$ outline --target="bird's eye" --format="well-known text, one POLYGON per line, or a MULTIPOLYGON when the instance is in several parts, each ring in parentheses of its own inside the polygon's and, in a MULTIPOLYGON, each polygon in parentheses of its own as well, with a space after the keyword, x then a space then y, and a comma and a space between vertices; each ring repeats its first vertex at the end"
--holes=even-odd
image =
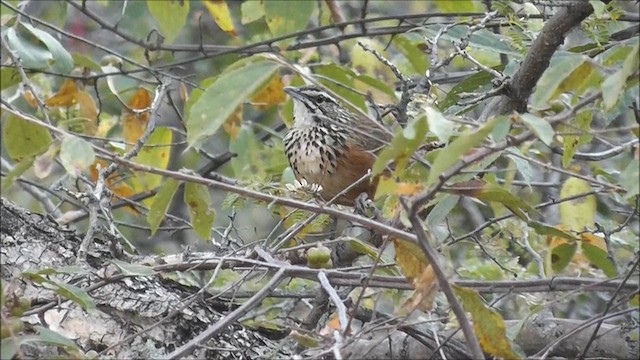
POLYGON ((317 96, 316 102, 320 104, 325 102, 326 100, 323 96, 319 96, 318 98, 317 96))

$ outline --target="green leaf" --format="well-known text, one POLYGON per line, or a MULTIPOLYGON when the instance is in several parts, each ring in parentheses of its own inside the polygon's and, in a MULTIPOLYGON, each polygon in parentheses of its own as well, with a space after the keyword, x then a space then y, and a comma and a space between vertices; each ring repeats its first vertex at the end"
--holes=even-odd
POLYGON ((173 43, 179 34, 186 22, 189 11, 189 1, 167 1, 147 0, 147 7, 152 16, 155 18, 160 28, 162 34, 165 38, 167 43, 173 43))
MULTIPOLYGON (((582 145, 590 142, 593 136, 589 134, 591 121, 594 113, 590 110, 586 110, 578 113, 575 117, 575 121, 578 128, 584 131, 584 133, 580 135, 567 135, 563 136, 563 149, 562 164, 565 168, 569 167, 577 149, 582 145)), ((565 127, 569 130, 576 130, 573 128, 565 127)))
MULTIPOLYGON (((513 161, 518 171, 521 175, 526 184, 530 186, 533 174, 533 170, 528 161, 519 157, 511 155, 507 155, 509 159, 513 161)), ((521 154, 520 150, 514 147, 508 149, 509 151, 514 153, 521 154)))
POLYGON ((60 160, 67 173, 74 177, 75 177, 77 173, 86 169, 95 162, 95 153, 89 142, 77 136, 65 136, 62 142, 60 150, 60 160))
POLYGON ((30 271, 28 270, 23 272, 23 275, 41 275, 64 274, 85 274, 89 271, 80 266, 71 265, 69 266, 64 266, 56 268, 49 268, 39 269, 36 271, 30 271))
POLYGON ((2 180, 1 187, 5 190, 9 188, 13 183, 15 179, 23 174, 27 170, 31 168, 34 162, 35 157, 27 157, 22 159, 19 163, 15 164, 13 168, 2 180))
POLYGON ((437 7, 440 11, 448 13, 455 12, 472 12, 477 11, 473 1, 469 0, 439 0, 434 2, 437 7))
POLYGON ((396 98, 395 92, 393 88, 389 86, 386 82, 383 81, 365 74, 359 74, 361 75, 356 75, 355 80, 360 81, 367 85, 395 98, 396 98))
POLYGON ((178 188, 181 182, 174 179, 168 178, 159 191, 153 198, 154 199, 147 216, 147 220, 150 225, 152 236, 156 232, 169 207, 170 203, 178 188))
POLYGON ((21 336, 17 337, 10 337, 2 339, 0 346, 0 358, 5 359, 13 359, 17 353, 20 346, 23 342, 20 340, 24 337, 21 336))
POLYGON ((242 24, 246 24, 257 20, 265 16, 265 12, 264 5, 262 1, 244 1, 241 5, 241 15, 242 13, 241 22, 242 24))
POLYGON ((132 263, 128 263, 114 258, 111 262, 120 269, 123 274, 129 276, 155 276, 155 271, 151 267, 139 264, 132 263))
POLYGON ((75 66, 78 67, 84 67, 93 70, 97 72, 101 72, 102 70, 100 64, 87 55, 79 53, 73 53, 72 56, 73 61, 75 66))
MULTIPOLYGON (((137 163, 163 169, 165 169, 168 165, 172 148, 173 131, 167 127, 156 127, 153 131, 142 148, 133 160, 137 163)), ((142 172, 138 172, 133 180, 134 185, 134 189, 138 192, 155 188, 161 185, 163 176, 161 175, 142 172)))
POLYGON ((46 128, 38 124, 19 117, 13 114, 9 114, 5 123, 2 129, 3 142, 10 157, 14 159, 19 160, 37 155, 45 151, 49 146, 52 140, 51 136, 46 128))
MULTIPOLYGON (((579 68, 589 59, 585 56, 571 53, 560 53, 551 59, 550 65, 539 80, 536 86, 536 90, 532 97, 532 106, 539 109, 546 107, 550 99, 560 93, 559 89, 565 80, 579 68)), ((592 66, 582 67, 582 71, 576 73, 584 73, 584 70, 591 70, 592 66)), ((562 87, 567 89, 572 81, 562 87)), ((584 81, 587 76, 583 76, 580 80, 584 81)))
POLYGON ((443 114, 433 107, 429 106, 425 106, 425 111, 429 127, 429 131, 436 135, 439 141, 443 143, 447 143, 451 137, 457 134, 457 124, 447 119, 443 114))
POLYGON ((609 277, 614 277, 618 275, 616 268, 613 262, 608 258, 608 254, 606 250, 596 245, 583 241, 582 246, 582 251, 585 256, 591 264, 602 270, 609 277))
POLYGON ((522 353, 515 347, 507 337, 505 321, 498 312, 485 304, 479 293, 475 290, 454 285, 453 286, 454 291, 458 299, 462 301, 463 308, 470 313, 473 321, 474 331, 484 352, 499 358, 516 359, 524 358, 522 353))
POLYGON ((72 341, 56 332, 41 326, 34 326, 38 333, 38 335, 33 338, 34 341, 43 342, 52 345, 73 349, 79 352, 82 352, 80 348, 72 341))
POLYGON ((409 61, 416 72, 421 75, 425 73, 429 65, 429 59, 426 53, 419 48, 424 45, 424 40, 418 37, 414 37, 415 34, 411 34, 407 33, 396 36, 393 42, 409 61))
POLYGON ((636 44, 625 60, 622 68, 612 75, 606 78, 602 85, 602 91, 603 101, 606 110, 612 109, 616 104, 624 88, 627 83, 627 79, 636 72, 637 72, 639 64, 639 49, 640 43, 636 43, 636 44))
MULTIPOLYGON (((347 242, 350 248, 356 252, 360 254, 365 255, 371 259, 375 261, 378 257, 378 253, 379 249, 359 239, 355 238, 346 238, 347 242)), ((382 267, 377 269, 376 273, 377 272, 392 276, 398 276, 402 274, 394 267, 382 267)), ((383 253, 381 257, 383 263, 387 262, 391 262, 394 260, 391 258, 387 258, 387 256, 383 253)))
MULTIPOLYGON (((453 87, 447 94, 441 106, 442 111, 457 103, 460 99, 458 94, 465 92, 469 93, 472 92, 480 92, 484 86, 491 85, 491 81, 494 77, 489 73, 483 70, 465 78, 453 87)), ((493 67, 494 70, 503 71, 505 67, 504 65, 493 67)))
POLYGON ((528 221, 528 225, 533 228, 536 233, 540 235, 548 235, 563 238, 569 240, 575 241, 579 240, 576 237, 569 233, 556 227, 545 224, 541 222, 535 221, 528 221))
MULTIPOLYGON (((522 54, 510 46, 511 40, 505 36, 496 34, 491 31, 484 29, 474 32, 469 36, 469 25, 457 25, 450 28, 441 38, 450 41, 459 41, 463 38, 468 39, 471 49, 485 50, 494 53, 503 53, 517 58, 521 58, 522 54)), ((423 31, 430 37, 435 37, 444 25, 429 25, 420 29, 423 31)))
POLYGON ((21 77, 17 68, 4 67, 0 69, 0 91, 20 83, 22 81, 21 77))
POLYGON ((95 305, 92 299, 89 295, 85 290, 75 286, 62 282, 50 280, 51 284, 55 285, 54 291, 61 296, 72 301, 76 303, 80 306, 86 311, 95 310, 95 305))
POLYGON ((465 155, 466 152, 481 143, 491 132, 496 123, 503 121, 507 121, 505 117, 499 117, 490 120, 478 129, 472 129, 468 130, 444 148, 439 150, 436 158, 430 170, 428 179, 425 186, 428 187, 436 182, 438 177, 465 155))
POLYGON ((37 283, 45 284, 56 293, 62 297, 72 301, 76 303, 86 311, 91 311, 96 309, 95 304, 87 292, 83 289, 66 283, 61 281, 49 279, 38 273, 30 272, 23 272, 22 276, 27 278, 37 283))
POLYGON ((594 15, 595 15, 597 19, 602 19, 603 17, 606 13, 606 9, 607 5, 601 1, 597 0, 588 0, 591 5, 594 11, 594 15))
POLYGON ((516 215, 526 221, 530 218, 522 210, 526 211, 530 214, 536 214, 537 210, 521 198, 511 193, 500 186, 481 179, 474 179, 461 183, 457 183, 447 188, 445 191, 460 195, 469 196, 485 201, 501 203, 516 215))
POLYGON ((576 68, 569 74, 563 80, 559 85, 555 91, 553 95, 554 98, 563 93, 567 92, 580 94, 584 92, 585 87, 585 83, 591 78, 592 72, 596 69, 593 63, 587 60, 581 64, 576 68))
POLYGON ((536 134, 536 136, 540 139, 548 146, 551 146, 555 133, 549 122, 530 113, 520 114, 522 121, 536 134))
MULTIPOLYGON (((559 204, 560 210, 560 223, 567 229, 575 231, 581 231, 588 227, 593 226, 595 220, 597 207, 595 194, 594 194, 563 202, 559 204)), ((587 181, 577 178, 572 177, 567 179, 562 186, 560 193, 560 198, 565 198, 588 192, 592 190, 591 186, 587 181)))
POLYGON ((36 69, 47 69, 49 62, 53 60, 53 56, 42 43, 32 36, 23 32, 19 33, 16 27, 11 27, 6 32, 6 46, 15 53, 24 67, 36 69))
POLYGON ((458 195, 444 194, 443 195, 436 203, 436 204, 429 213, 426 219, 426 223, 430 228, 434 228, 439 225, 442 224, 447 215, 448 215, 458 202, 460 198, 458 195))
POLYGON ((628 192, 624 194, 624 198, 627 199, 634 197, 640 193, 640 186, 638 180, 640 177, 640 167, 639 162, 637 158, 633 158, 622 172, 620 175, 620 185, 628 192))
POLYGON ((188 205, 191 222, 194 230, 203 240, 211 240, 212 225, 215 219, 215 210, 211 206, 211 196, 206 185, 187 182, 185 186, 184 202, 188 205))
POLYGON ((304 30, 308 22, 315 7, 316 1, 301 1, 293 2, 285 0, 269 0, 264 3, 265 18, 272 35, 276 37, 298 31, 304 30))
POLYGON ((48 33, 32 26, 27 23, 19 23, 25 28, 36 38, 46 46, 52 57, 48 64, 56 71, 66 74, 73 70, 73 59, 67 50, 52 36, 48 33))
POLYGON ((404 170, 411 156, 423 141, 427 131, 427 122, 425 117, 418 117, 411 120, 405 129, 398 129, 390 145, 386 147, 382 150, 372 168, 372 177, 382 172, 385 168, 390 160, 395 160, 395 168, 394 172, 398 172, 404 170))
POLYGON ((564 242, 553 247, 549 253, 549 259, 551 267, 554 273, 558 273, 562 271, 569 264, 573 258, 576 252, 577 248, 577 242, 574 241, 570 242, 564 242))
POLYGON ((40 14, 41 18, 40 19, 64 29, 67 18, 68 6, 67 2, 50 1, 47 5, 46 11, 44 11, 40 14))
POLYGON ((210 85, 191 107, 187 117, 187 139, 190 146, 194 145, 205 138, 214 134, 225 121, 233 112, 240 105, 273 75, 279 65, 269 61, 260 60, 252 63, 248 63, 243 66, 221 74, 214 83, 210 85))
POLYGON ((342 67, 335 64, 326 64, 315 67, 315 73, 321 75, 330 79, 331 80, 324 79, 320 79, 320 82, 338 95, 361 109, 365 109, 366 107, 365 102, 362 96, 355 92, 348 89, 353 88, 353 82, 354 78, 357 78, 357 74, 353 71, 345 67, 342 67))

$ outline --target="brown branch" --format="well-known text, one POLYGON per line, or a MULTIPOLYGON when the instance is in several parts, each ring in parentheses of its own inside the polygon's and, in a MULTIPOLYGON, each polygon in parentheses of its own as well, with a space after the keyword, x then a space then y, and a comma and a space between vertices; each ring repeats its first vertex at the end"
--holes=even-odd
POLYGON ((546 23, 530 48, 520 67, 506 87, 506 96, 502 98, 497 108, 499 114, 504 114, 514 110, 525 113, 528 99, 532 92, 534 87, 549 65, 550 59, 564 41, 568 32, 578 25, 592 13, 593 9, 588 1, 573 1, 562 8, 550 19, 546 23))

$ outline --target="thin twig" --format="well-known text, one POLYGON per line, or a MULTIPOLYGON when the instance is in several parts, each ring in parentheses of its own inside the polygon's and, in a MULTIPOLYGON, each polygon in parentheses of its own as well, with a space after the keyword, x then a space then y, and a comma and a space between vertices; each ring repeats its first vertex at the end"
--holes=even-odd
MULTIPOLYGON (((635 271, 638 265, 640 260, 640 256, 636 255, 636 259, 634 263, 627 272, 625 277, 616 290, 611 296, 604 309, 600 315, 604 317, 609 311, 613 305, 614 301, 618 295, 621 289, 635 271)), ((578 359, 584 359, 586 356, 589 348, 595 339, 602 324, 605 318, 601 318, 597 323, 595 328, 589 340, 585 346, 580 356, 578 356, 578 359)))
POLYGON ((453 289, 446 276, 439 261, 437 253, 433 248, 429 236, 422 227, 422 222, 418 214, 418 209, 415 209, 408 204, 405 198, 400 198, 402 204, 409 217, 413 229, 418 239, 418 243, 437 277, 439 286, 447 298, 452 309, 457 318, 466 340, 466 345, 470 353, 474 359, 485 359, 484 355, 477 338, 462 306, 454 294, 453 289))

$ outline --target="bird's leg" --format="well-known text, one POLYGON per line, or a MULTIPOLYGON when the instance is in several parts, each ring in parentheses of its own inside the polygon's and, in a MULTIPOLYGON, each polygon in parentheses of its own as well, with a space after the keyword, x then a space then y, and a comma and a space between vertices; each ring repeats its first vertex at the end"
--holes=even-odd
POLYGON ((369 218, 376 220, 382 219, 382 214, 380 210, 376 206, 372 199, 370 199, 367 193, 363 192, 356 197, 354 201, 354 206, 356 213, 369 218))

